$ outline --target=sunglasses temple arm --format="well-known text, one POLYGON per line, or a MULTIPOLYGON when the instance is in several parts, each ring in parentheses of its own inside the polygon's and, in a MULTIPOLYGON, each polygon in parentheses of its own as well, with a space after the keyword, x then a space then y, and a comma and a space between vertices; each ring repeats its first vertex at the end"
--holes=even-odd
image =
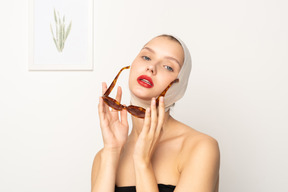
POLYGON ((125 67, 123 67, 118 73, 111 84, 110 85, 109 87, 104 94, 104 96, 108 96, 111 92, 115 86, 119 76, 124 69, 128 69, 131 67, 129 66, 125 67))
POLYGON ((117 79, 116 80, 117 76, 110 85, 109 87, 104 94, 104 96, 108 96, 111 92, 115 86, 117 79), (114 82, 115 82, 115 83, 114 84, 114 82))
POLYGON ((156 102, 156 106, 160 105, 159 104, 159 100, 162 95, 164 97, 168 90, 172 85, 173 83, 178 82, 179 82, 179 79, 175 79, 175 80, 171 82, 163 92, 157 97, 156 102))

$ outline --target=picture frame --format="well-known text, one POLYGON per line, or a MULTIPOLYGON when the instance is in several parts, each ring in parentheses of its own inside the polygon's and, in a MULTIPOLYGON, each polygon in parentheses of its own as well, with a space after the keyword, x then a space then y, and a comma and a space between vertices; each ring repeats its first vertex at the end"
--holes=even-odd
POLYGON ((73 1, 65 0, 51 0, 47 1, 39 0, 29 0, 29 71, 46 70, 93 70, 93 0, 77 0, 73 1))

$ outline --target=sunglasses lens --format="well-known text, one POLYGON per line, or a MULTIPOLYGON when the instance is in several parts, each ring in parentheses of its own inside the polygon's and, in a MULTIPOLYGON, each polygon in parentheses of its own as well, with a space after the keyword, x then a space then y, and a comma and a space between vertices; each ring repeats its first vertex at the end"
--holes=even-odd
POLYGON ((128 112, 135 116, 139 118, 144 118, 145 116, 145 112, 147 111, 143 108, 134 106, 128 106, 127 109, 128 112))
POLYGON ((108 97, 102 97, 105 103, 111 107, 112 108, 119 111, 123 109, 123 106, 117 102, 117 101, 112 99, 108 97))

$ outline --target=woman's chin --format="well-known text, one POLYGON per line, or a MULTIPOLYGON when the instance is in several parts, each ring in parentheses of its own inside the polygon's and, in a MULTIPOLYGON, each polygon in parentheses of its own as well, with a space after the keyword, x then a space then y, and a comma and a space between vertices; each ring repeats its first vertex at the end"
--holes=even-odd
POLYGON ((151 95, 152 94, 149 95, 142 92, 144 91, 131 91, 132 94, 137 98, 144 101, 150 102, 153 97, 156 97, 151 95))
POLYGON ((135 94, 134 95, 136 98, 141 100, 144 101, 150 102, 152 98, 153 97, 144 97, 143 95, 139 95, 135 94))

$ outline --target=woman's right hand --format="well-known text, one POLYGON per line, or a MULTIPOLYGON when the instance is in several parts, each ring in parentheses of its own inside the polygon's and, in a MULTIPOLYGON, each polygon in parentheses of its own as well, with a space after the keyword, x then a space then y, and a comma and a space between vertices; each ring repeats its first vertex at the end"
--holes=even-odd
MULTIPOLYGON (((101 96, 99 100, 98 110, 100 122, 100 126, 101 128, 104 145, 104 148, 113 150, 115 149, 119 149, 121 150, 126 141, 127 140, 129 127, 127 117, 127 111, 123 110, 119 112, 116 110, 112 109, 111 111, 108 106, 103 100, 101 96), (120 112, 120 117, 119 119, 119 114, 120 112)), ((121 87, 118 87, 117 91, 116 100, 121 103, 122 91, 121 87)), ((104 94, 107 89, 107 87, 106 83, 102 83, 102 94, 104 94)))

